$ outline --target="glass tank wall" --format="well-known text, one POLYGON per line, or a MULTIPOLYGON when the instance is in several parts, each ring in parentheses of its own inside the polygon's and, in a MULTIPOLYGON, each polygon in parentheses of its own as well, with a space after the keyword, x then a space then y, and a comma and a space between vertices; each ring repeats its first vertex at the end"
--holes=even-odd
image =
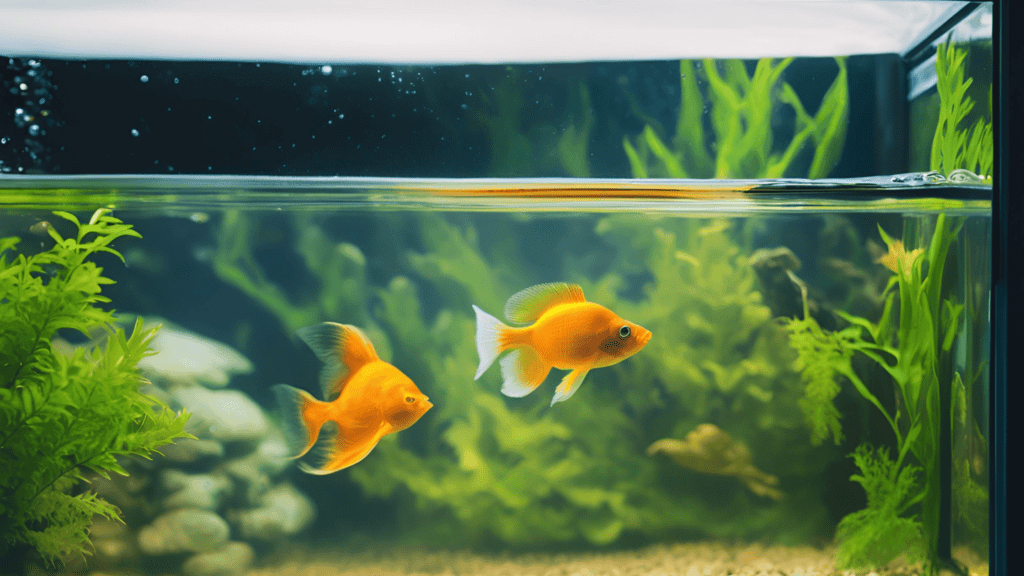
POLYGON ((0 553, 25 571, 106 574, 850 574, 989 573, 989 358, 992 222, 992 9, 986 2, 647 2, 644 8, 455 3, 412 12, 353 2, 283 8, 259 2, 243 13, 195 3, 43 9, 19 1, 0 9, 0 468, 0 553))

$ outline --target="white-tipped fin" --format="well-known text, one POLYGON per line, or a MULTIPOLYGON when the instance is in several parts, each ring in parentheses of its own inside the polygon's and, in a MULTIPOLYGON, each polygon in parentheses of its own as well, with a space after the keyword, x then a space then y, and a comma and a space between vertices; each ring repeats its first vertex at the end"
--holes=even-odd
POLYGON ((508 327, 495 318, 478 307, 473 305, 476 316, 477 325, 476 336, 476 344, 480 360, 479 366, 474 379, 478 379, 487 370, 502 351, 500 345, 499 337, 501 332, 508 327))
POLYGON ((500 361, 501 371, 504 379, 501 392, 507 396, 514 397, 523 397, 537 388, 544 380, 549 372, 551 367, 544 364, 533 348, 525 347, 513 350, 500 361))
POLYGON ((564 401, 571 397, 578 389, 583 380, 589 371, 589 368, 585 369, 579 368, 572 371, 563 378, 557 388, 551 404, 553 404, 564 401))

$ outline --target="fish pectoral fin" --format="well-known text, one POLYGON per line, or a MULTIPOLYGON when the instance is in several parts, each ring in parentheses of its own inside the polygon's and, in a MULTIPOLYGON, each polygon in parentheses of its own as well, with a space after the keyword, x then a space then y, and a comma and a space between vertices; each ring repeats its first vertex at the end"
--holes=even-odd
POLYGON ((552 405, 558 402, 564 401, 571 397, 578 389, 583 380, 590 369, 589 367, 586 368, 579 368, 575 369, 565 376, 557 387, 556 392, 552 401, 552 405))
POLYGON ((324 365, 320 375, 320 384, 324 399, 329 401, 339 395, 350 377, 363 365, 380 360, 372 343, 362 331, 354 326, 329 322, 325 322, 317 325, 305 327, 296 331, 296 335, 307 344, 324 365))
POLYGON ((501 370, 503 378, 502 393, 511 397, 522 397, 533 391, 542 383, 549 373, 551 366, 544 364, 540 357, 534 349, 529 347, 514 349, 500 361, 501 370))
POLYGON ((512 322, 526 324, 537 320, 546 310, 561 304, 586 302, 581 286, 575 284, 561 283, 546 283, 527 288, 515 294, 507 301, 504 312, 507 319, 512 322))
POLYGON ((319 438, 311 451, 311 459, 314 464, 310 465, 300 462, 298 467, 305 472, 318 475, 325 475, 351 466, 359 462, 369 454, 384 435, 394 431, 393 427, 385 421, 374 435, 360 442, 348 442, 335 422, 331 421, 324 425, 319 438))

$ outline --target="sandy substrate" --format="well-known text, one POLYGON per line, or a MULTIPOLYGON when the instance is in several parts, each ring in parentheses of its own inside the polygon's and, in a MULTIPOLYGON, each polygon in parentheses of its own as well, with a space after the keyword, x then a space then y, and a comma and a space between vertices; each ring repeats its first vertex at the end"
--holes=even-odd
MULTIPOLYGON (((719 544, 679 544, 668 546, 655 546, 639 550, 598 553, 503 555, 486 555, 450 552, 420 552, 406 549, 346 554, 324 551, 297 551, 274 566, 251 570, 247 576, 573 576, 914 576, 920 573, 917 567, 899 565, 898 561, 878 572, 835 570, 833 550, 807 547, 763 547, 758 545, 735 547, 719 544)), ((971 576, 988 576, 987 566, 963 552, 957 556, 971 567, 971 576)))

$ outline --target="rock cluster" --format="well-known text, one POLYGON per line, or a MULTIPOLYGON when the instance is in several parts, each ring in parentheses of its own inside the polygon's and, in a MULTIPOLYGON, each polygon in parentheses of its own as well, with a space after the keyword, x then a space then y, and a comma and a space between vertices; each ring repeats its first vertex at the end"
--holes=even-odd
POLYGON ((96 555, 88 560, 89 568, 137 570, 148 573, 180 573, 190 576, 234 576, 246 573, 258 554, 272 550, 308 526, 316 515, 312 501, 281 477, 291 463, 283 437, 256 402, 238 390, 226 388, 232 375, 252 371, 249 361, 230 348, 165 323, 152 345, 159 353, 144 365, 144 373, 152 382, 147 393, 192 414, 186 430, 196 437, 161 448, 163 457, 123 463, 130 476, 93 480, 92 488, 121 509, 124 523, 96 522, 91 533, 96 555))

